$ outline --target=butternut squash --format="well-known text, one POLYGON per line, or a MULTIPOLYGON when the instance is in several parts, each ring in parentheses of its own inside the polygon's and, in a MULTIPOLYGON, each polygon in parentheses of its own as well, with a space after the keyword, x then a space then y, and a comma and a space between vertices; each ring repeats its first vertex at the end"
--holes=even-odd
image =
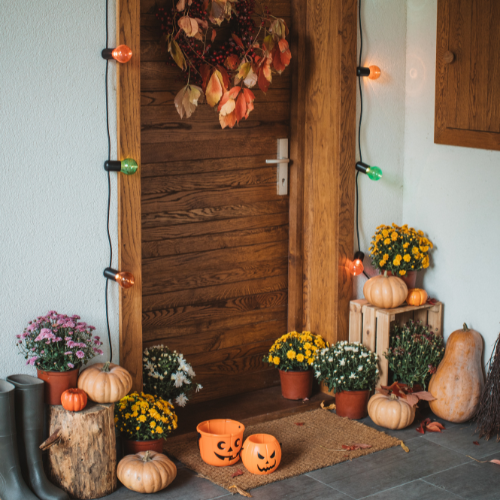
POLYGON ((439 417, 455 423, 462 423, 471 419, 476 411, 484 384, 484 378, 482 366, 483 339, 479 333, 468 328, 465 322, 462 330, 457 330, 450 335, 447 342, 444 357, 439 366, 436 373, 432 376, 428 391, 437 399, 429 403, 432 411, 439 417))

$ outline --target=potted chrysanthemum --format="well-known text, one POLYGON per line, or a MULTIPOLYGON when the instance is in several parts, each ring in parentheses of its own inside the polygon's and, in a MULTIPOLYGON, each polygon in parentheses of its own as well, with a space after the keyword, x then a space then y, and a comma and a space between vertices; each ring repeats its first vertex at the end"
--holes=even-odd
POLYGON ((425 235, 423 231, 412 228, 407 225, 399 226, 393 223, 392 226, 381 225, 377 227, 376 231, 372 238, 370 249, 369 247, 373 267, 379 270, 383 274, 386 270, 389 275, 394 275, 402 279, 406 284, 409 290, 415 288, 417 272, 430 266, 429 252, 433 248, 433 244, 425 235))
POLYGON ((65 390, 77 387, 79 369, 97 355, 102 355, 103 351, 99 348, 102 344, 98 336, 93 336, 94 327, 78 321, 81 317, 76 315, 70 316, 59 314, 55 311, 49 311, 48 315, 42 316, 30 322, 22 334, 16 336, 19 349, 26 359, 26 364, 33 366, 37 369, 37 376, 46 382, 45 389, 45 399, 47 404, 56 405, 61 405, 61 395, 65 390))
POLYGON ((284 398, 294 400, 304 399, 311 396, 313 379, 312 366, 318 351, 328 346, 321 336, 305 332, 299 333, 294 331, 284 335, 275 341, 264 361, 279 369, 282 393, 284 398))
POLYGON ((143 386, 146 393, 161 397, 162 399, 174 402, 179 406, 184 407, 189 399, 190 395, 193 391, 197 392, 202 389, 202 385, 198 384, 193 381, 196 375, 190 363, 188 363, 183 354, 176 351, 171 351, 167 346, 161 345, 145 348, 143 354, 143 386))
POLYGON ((364 418, 367 414, 367 406, 370 395, 370 391, 374 389, 379 375, 379 370, 377 364, 377 355, 359 343, 349 343, 345 341, 340 341, 328 348, 324 349, 319 352, 313 365, 316 379, 326 385, 329 390, 335 390, 336 406, 337 415, 354 419, 364 418))
POLYGON ((174 411, 173 405, 159 397, 135 392, 121 399, 115 406, 115 425, 123 439, 125 455, 151 450, 162 454, 164 441, 168 435, 177 428, 177 416, 174 411))

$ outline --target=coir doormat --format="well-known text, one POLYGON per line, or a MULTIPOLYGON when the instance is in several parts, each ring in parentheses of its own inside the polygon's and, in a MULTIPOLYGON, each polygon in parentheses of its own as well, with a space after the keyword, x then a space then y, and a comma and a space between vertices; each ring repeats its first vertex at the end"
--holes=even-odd
POLYGON ((275 472, 268 475, 254 475, 247 471, 241 460, 233 466, 217 467, 208 465, 201 460, 197 441, 173 443, 166 443, 166 451, 195 472, 233 493, 237 492, 238 488, 246 492, 254 488, 346 461, 399 445, 401 441, 358 422, 340 417, 324 409, 312 411, 250 426, 245 429, 244 439, 253 434, 265 433, 275 436, 282 445, 282 458, 280 466, 275 472), (367 445, 371 447, 354 450, 346 450, 341 448, 358 444, 367 445), (238 475, 240 471, 244 474, 238 475))

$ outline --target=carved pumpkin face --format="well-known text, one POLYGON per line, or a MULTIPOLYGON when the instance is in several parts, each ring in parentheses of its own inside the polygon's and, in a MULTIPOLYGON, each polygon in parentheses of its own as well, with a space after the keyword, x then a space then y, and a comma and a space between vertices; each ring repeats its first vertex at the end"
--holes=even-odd
POLYGON ((244 425, 236 421, 227 419, 216 419, 200 423, 197 428, 199 438, 198 442, 202 460, 209 465, 220 466, 226 466, 235 464, 239 460, 242 447, 244 429, 244 425))
POLYGON ((266 475, 275 471, 281 463, 281 448, 279 443, 274 436, 266 434, 256 434, 247 438, 243 446, 242 457, 242 461, 249 472, 260 475, 266 475))

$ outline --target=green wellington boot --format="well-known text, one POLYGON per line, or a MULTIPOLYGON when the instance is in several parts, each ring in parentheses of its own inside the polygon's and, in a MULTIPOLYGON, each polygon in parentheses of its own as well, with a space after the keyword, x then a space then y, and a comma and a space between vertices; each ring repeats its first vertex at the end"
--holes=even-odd
MULTIPOLYGON (((42 460, 42 453, 39 447, 43 440, 44 408, 44 381, 28 375, 11 375, 6 380, 15 387, 15 407, 17 426, 17 441, 21 468, 25 481, 40 500, 69 500, 68 495, 49 481, 44 472, 42 460)), ((5 497, 10 500, 9 496, 5 497)))
POLYGON ((21 472, 18 453, 16 436, 15 405, 15 386, 0 379, 0 499, 11 500, 39 500, 30 490, 24 481, 21 472))

